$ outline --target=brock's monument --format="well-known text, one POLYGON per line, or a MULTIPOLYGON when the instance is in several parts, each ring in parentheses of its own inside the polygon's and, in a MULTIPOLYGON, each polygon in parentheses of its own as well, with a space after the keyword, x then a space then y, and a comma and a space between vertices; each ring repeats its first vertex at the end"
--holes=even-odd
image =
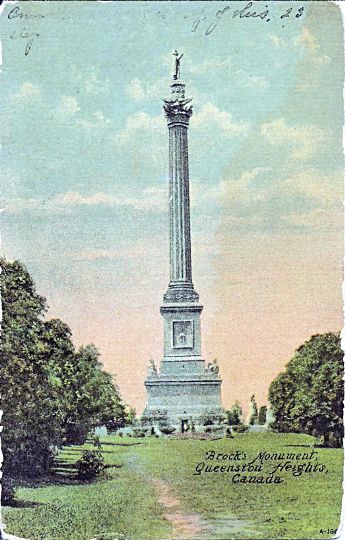
POLYGON ((164 109, 169 132, 169 209, 170 231, 170 280, 167 291, 164 295, 160 311, 164 319, 164 353, 159 372, 151 360, 147 378, 145 382, 148 399, 141 421, 142 426, 152 427, 165 433, 191 431, 200 431, 221 428, 224 413, 221 404, 221 382, 217 361, 210 363, 206 366, 201 354, 201 341, 200 318, 203 307, 199 302, 199 296, 194 289, 192 277, 188 148, 188 131, 189 121, 192 115, 192 98, 185 98, 185 85, 180 78, 180 64, 182 56, 175 51, 175 69, 171 86, 170 98, 164 100, 164 109))

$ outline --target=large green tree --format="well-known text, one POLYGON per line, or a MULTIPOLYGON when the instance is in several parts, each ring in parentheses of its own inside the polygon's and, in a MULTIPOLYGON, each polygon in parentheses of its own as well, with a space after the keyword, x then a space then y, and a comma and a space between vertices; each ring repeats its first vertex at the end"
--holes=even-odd
POLYGON ((341 446, 343 431, 343 353, 341 349, 340 335, 335 333, 327 333, 320 335, 316 335, 297 349, 296 353, 286 366, 286 370, 277 377, 272 383, 269 390, 269 399, 272 405, 275 421, 272 427, 280 431, 291 431, 304 432, 323 437, 325 445, 341 446))
POLYGON ((10 263, 2 259, 1 264, 2 328, 1 345, 1 372, 0 385, 3 415, 2 447, 4 455, 4 471, 18 474, 22 473, 35 475, 49 467, 53 446, 61 443, 60 418, 55 406, 54 394, 41 352, 42 318, 46 309, 46 300, 36 292, 34 284, 28 272, 19 262, 10 263))
POLYGON ((96 425, 105 425, 112 427, 124 424, 125 410, 111 376, 103 371, 97 349, 91 345, 75 350, 70 328, 58 319, 43 321, 47 309, 45 299, 36 292, 33 281, 24 266, 17 261, 12 263, 1 259, 1 284, 3 317, 2 324, 0 389, 2 398, 3 422, 2 446, 4 454, 4 472, 6 476, 36 475, 47 470, 51 464, 55 448, 67 442, 83 442, 96 425))
POLYGON ((53 319, 44 323, 44 330, 42 342, 42 353, 45 359, 50 381, 59 392, 59 399, 57 404, 60 414, 63 431, 64 443, 82 443, 93 428, 100 425, 104 425, 111 429, 124 425, 125 419, 125 409, 111 375, 103 371, 99 358, 99 353, 93 345, 82 347, 76 351, 71 340, 71 331, 67 325, 58 319, 53 319))

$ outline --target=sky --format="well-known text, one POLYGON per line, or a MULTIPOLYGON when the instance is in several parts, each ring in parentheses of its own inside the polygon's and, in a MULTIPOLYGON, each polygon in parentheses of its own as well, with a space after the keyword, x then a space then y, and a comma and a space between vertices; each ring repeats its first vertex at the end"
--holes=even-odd
POLYGON ((253 393, 260 405, 267 403, 268 387, 296 350, 311 335, 342 328, 343 178, 342 133, 343 36, 340 9, 329 2, 259 2, 241 12, 248 2, 10 2, 3 8, 1 31, 3 60, 2 77, 2 253, 9 259, 23 261, 49 306, 48 318, 59 317, 71 327, 76 345, 93 343, 99 348, 104 367, 113 374, 125 401, 141 413, 146 401, 144 382, 150 357, 159 364, 163 350, 163 320, 158 310, 169 281, 168 214, 168 133, 161 100, 169 94, 174 49, 184 53, 180 71, 189 97, 193 97, 194 111, 189 130, 193 283, 205 308, 202 314, 202 351, 207 362, 217 358, 222 376, 222 402, 228 408, 238 399, 246 409, 253 393), (247 17, 255 9, 257 16, 247 17))

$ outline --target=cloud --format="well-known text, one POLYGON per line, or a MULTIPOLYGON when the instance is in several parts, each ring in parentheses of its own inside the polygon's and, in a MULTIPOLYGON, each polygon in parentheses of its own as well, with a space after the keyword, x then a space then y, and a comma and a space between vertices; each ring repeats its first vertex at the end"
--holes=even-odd
POLYGON ((56 110, 56 116, 61 119, 69 119, 75 116, 80 110, 76 97, 72 96, 62 96, 56 110))
POLYGON ((319 66, 323 65, 328 64, 331 62, 331 58, 327 55, 313 55, 311 56, 311 60, 315 65, 319 65, 319 66))
POLYGON ((286 41, 282 38, 278 36, 274 35, 270 35, 268 36, 271 42, 278 48, 283 48, 287 46, 287 45, 286 41))
POLYGON ((57 213, 64 213, 72 208, 86 206, 111 206, 109 207, 124 206, 131 207, 137 210, 148 212, 167 212, 167 205, 166 201, 167 197, 166 186, 152 186, 142 190, 137 196, 130 196, 122 194, 113 195, 100 192, 89 195, 83 195, 76 191, 71 191, 60 194, 50 199, 36 198, 38 199, 12 199, 5 203, 4 208, 7 213, 20 213, 24 211, 34 212, 57 213))
POLYGON ((149 239, 142 237, 140 239, 132 241, 127 241, 122 245, 115 248, 82 249, 74 252, 67 253, 67 256, 74 260, 85 261, 132 259, 143 259, 148 257, 151 259, 153 254, 154 257, 160 257, 162 250, 162 240, 161 236, 150 235, 149 239))
POLYGON ((130 82, 126 90, 128 95, 136 101, 139 102, 146 100, 150 100, 158 98, 162 98, 167 92, 167 83, 166 79, 158 79, 155 81, 150 83, 146 83, 137 78, 133 78, 130 82))
POLYGON ((241 69, 236 70, 234 74, 236 78, 244 87, 249 88, 262 89, 266 89, 270 87, 270 83, 264 77, 252 75, 241 69))
MULTIPOLYGON (((239 178, 229 178, 223 179, 216 184, 205 189, 199 182, 191 182, 191 200, 192 206, 217 204, 229 204, 236 206, 240 206, 250 201, 262 199, 266 196, 264 191, 261 192, 252 188, 252 182, 259 176, 269 172, 271 169, 267 167, 256 167, 240 174, 239 178)), ((231 218, 234 222, 239 220, 233 216, 231 218)))
POLYGON ((319 49, 320 47, 315 38, 311 33, 307 27, 303 27, 302 30, 301 34, 297 37, 296 37, 294 41, 294 45, 298 47, 300 46, 304 46, 311 51, 315 51, 319 49))
POLYGON ((20 100, 24 100, 30 98, 39 96, 41 93, 41 88, 37 85, 35 85, 29 82, 26 82, 22 83, 18 90, 14 95, 15 99, 20 100))
POLYGON ((237 122, 233 121, 232 116, 229 112, 220 110, 217 106, 210 102, 206 102, 203 106, 200 111, 195 113, 193 120, 193 127, 196 129, 205 129, 210 130, 212 125, 217 127, 225 134, 229 136, 234 136, 246 134, 249 128, 249 124, 243 121, 237 122))
POLYGON ((247 171, 242 172, 239 176, 224 178, 214 186, 206 187, 197 182, 191 182, 191 196, 192 206, 198 207, 199 216, 204 212, 208 212, 210 207, 217 210, 217 218, 220 223, 236 229, 243 227, 258 230, 266 230, 296 228, 326 230, 339 229, 341 225, 343 190, 342 181, 343 175, 341 170, 330 173, 325 173, 311 168, 284 177, 284 171, 275 171, 269 167, 255 167, 247 171))
POLYGON ((324 209, 319 208, 315 208, 307 212, 301 213, 294 213, 286 215, 281 216, 282 221, 289 225, 298 226, 308 227, 313 226, 320 223, 320 222, 324 221, 326 213, 324 209))
POLYGON ((152 186, 147 188, 143 189, 139 197, 132 197, 120 194, 121 195, 111 195, 100 192, 89 196, 84 196, 77 192, 67 192, 61 195, 56 196, 52 201, 53 204, 57 206, 110 206, 128 206, 133 207, 138 210, 151 211, 164 211, 166 204, 165 205, 166 190, 164 186, 152 186))
POLYGON ((323 130, 314 126, 288 126, 284 118, 278 118, 261 126, 261 135, 273 146, 283 146, 291 147, 291 158, 295 160, 306 160, 312 157, 316 154, 320 147, 326 139, 326 134, 323 130))
POLYGON ((85 79, 84 83, 86 92, 92 94, 108 93, 110 89, 110 81, 111 80, 107 79, 103 81, 98 78, 96 73, 90 73, 85 79))
POLYGON ((256 167, 248 171, 243 172, 237 180, 228 180, 224 181, 222 188, 223 195, 230 194, 232 202, 236 204, 236 203, 241 201, 251 199, 255 197, 256 199, 261 198, 265 195, 252 189, 252 183, 258 176, 270 171, 270 168, 266 167, 256 167))
POLYGON ((294 39, 294 47, 304 47, 309 53, 309 60, 314 64, 319 66, 330 63, 331 59, 328 55, 319 55, 320 46, 315 37, 311 33, 307 27, 303 27, 300 35, 294 39))
POLYGON ((101 111, 97 111, 92 114, 91 119, 78 119, 77 124, 78 125, 87 130, 90 130, 102 128, 109 127, 110 123, 110 119, 106 118, 102 112, 101 111))
POLYGON ((70 257, 76 260, 80 260, 93 261, 103 259, 113 260, 116 259, 124 259, 122 258, 131 259, 140 258, 144 256, 147 251, 147 247, 142 245, 136 247, 125 249, 127 250, 121 249, 116 250, 112 249, 105 249, 87 250, 71 253, 70 257))
POLYGON ((294 227, 302 227, 306 229, 321 230, 333 230, 342 228, 343 222, 342 210, 339 206, 337 209, 323 208, 316 208, 306 212, 298 213, 293 213, 281 216, 281 220, 288 226, 294 227))
POLYGON ((127 90, 128 95, 137 101, 141 101, 145 99, 146 95, 145 88, 144 90, 143 83, 137 78, 136 78, 131 81, 130 82, 128 87, 127 90))
POLYGON ((342 201, 343 197, 343 175, 342 171, 338 171, 331 173, 323 173, 317 170, 311 169, 307 169, 302 171, 297 172, 293 175, 282 179, 279 185, 279 189, 287 196, 294 194, 304 195, 316 203, 320 206, 333 206, 342 201))
POLYGON ((142 130, 145 131, 153 131, 162 129, 162 117, 158 116, 154 117, 145 112, 141 111, 131 116, 127 119, 126 124, 123 130, 119 131, 114 137, 116 142, 120 144, 124 144, 131 140, 135 133, 142 130))
POLYGON ((213 70, 225 70, 230 68, 232 64, 232 60, 229 55, 226 58, 214 57, 206 59, 202 62, 194 63, 194 64, 187 60, 187 64, 186 67, 188 72, 194 74, 199 74, 208 73, 213 70))

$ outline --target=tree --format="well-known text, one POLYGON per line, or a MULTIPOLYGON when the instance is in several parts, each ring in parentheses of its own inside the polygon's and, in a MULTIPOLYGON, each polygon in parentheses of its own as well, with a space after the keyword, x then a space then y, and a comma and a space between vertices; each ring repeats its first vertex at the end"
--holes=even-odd
POLYGON ((133 407, 127 406, 125 408, 125 423, 127 426, 131 426, 135 424, 136 420, 136 411, 133 407))
POLYGON ((341 446, 343 431, 342 411, 343 407, 343 353, 341 349, 340 337, 339 333, 326 333, 321 335, 316 335, 299 347, 293 357, 287 365, 285 372, 281 373, 271 384, 269 391, 269 398, 272 405, 275 421, 272 427, 279 431, 288 431, 305 432, 317 436, 323 436, 324 446, 341 446))
POLYGON ((249 425, 259 424, 258 423, 258 409, 257 404, 255 399, 255 395, 253 394, 251 397, 251 408, 249 421, 249 425))
POLYGON ((239 402, 235 401, 234 405, 232 406, 230 410, 226 411, 227 421, 228 425, 240 425, 242 422, 242 417, 243 413, 242 408, 239 402))
POLYGON ((60 390, 56 405, 60 412, 63 432, 65 442, 69 444, 82 444, 95 426, 104 425, 111 430, 124 426, 125 420, 125 410, 120 398, 118 390, 114 384, 111 375, 103 371, 102 365, 99 361, 99 352, 93 345, 83 346, 77 352, 71 340, 72 333, 68 326, 60 320, 54 319, 44 323, 44 332, 42 338, 42 354, 45 360, 51 384, 56 388, 60 390))
POLYGON ((125 407, 120 399, 119 392, 113 381, 113 377, 102 369, 102 365, 99 359, 100 354, 92 344, 79 349, 77 356, 79 363, 80 373, 78 379, 83 372, 83 380, 84 384, 82 397, 80 396, 81 401, 80 416, 85 415, 88 419, 92 428, 99 426, 105 425, 109 431, 113 431, 125 425, 125 407))
POLYGON ((83 442, 96 425, 123 426, 125 421, 125 410, 111 375, 103 371, 97 349, 91 345, 75 350, 71 331, 67 325, 58 319, 47 321, 42 320, 47 309, 45 299, 36 292, 33 281, 25 267, 18 261, 11 263, 1 258, 2 273, 0 277, 1 281, 3 318, 2 323, 0 391, 2 396, 3 420, 2 446, 4 455, 4 475, 8 478, 24 475, 36 476, 48 470, 52 463, 55 449, 65 442, 83 442))
POLYGON ((265 425, 266 422, 267 406, 261 406, 259 409, 258 417, 258 421, 259 425, 265 425))
POLYGON ((44 362, 40 354, 41 350, 42 317, 46 310, 46 300, 36 292, 34 284, 29 274, 23 265, 17 261, 10 263, 1 258, 0 262, 2 269, 1 278, 2 304, 1 369, 0 389, 2 398, 3 418, 2 446, 4 455, 4 475, 9 477, 13 475, 24 474, 36 475, 48 468, 51 461, 53 447, 61 443, 61 431, 59 427, 60 420, 58 411, 54 408, 54 394, 44 362))

